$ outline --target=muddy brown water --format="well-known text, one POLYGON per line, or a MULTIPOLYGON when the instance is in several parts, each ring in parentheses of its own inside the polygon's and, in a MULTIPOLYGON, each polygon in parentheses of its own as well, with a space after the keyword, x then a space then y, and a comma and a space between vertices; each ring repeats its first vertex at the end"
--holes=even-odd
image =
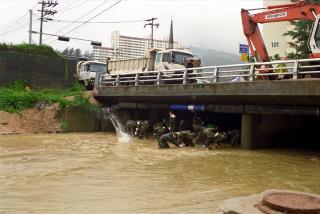
POLYGON ((129 144, 117 142, 116 134, 68 134, 44 135, 0 136, 0 213, 66 213, 70 214, 101 213, 213 213, 222 201, 229 198, 259 193, 267 189, 287 189, 320 194, 320 151, 268 150, 246 151, 238 149, 223 149, 216 151, 207 151, 201 148, 175 148, 168 150, 158 150, 155 140, 136 140, 129 144))

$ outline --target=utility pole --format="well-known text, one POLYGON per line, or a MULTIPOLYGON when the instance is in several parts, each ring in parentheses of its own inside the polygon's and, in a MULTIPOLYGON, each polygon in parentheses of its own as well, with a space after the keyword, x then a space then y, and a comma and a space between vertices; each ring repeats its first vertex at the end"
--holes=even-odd
POLYGON ((29 30, 29 44, 33 43, 32 42, 32 16, 33 14, 32 10, 29 10, 30 17, 29 30))
POLYGON ((159 27, 159 23, 155 23, 153 22, 159 18, 153 18, 153 17, 150 19, 145 20, 146 22, 150 22, 146 24, 145 23, 144 28, 149 25, 151 26, 151 48, 155 47, 154 46, 154 27, 158 28, 159 27))
POLYGON ((53 0, 46 0, 48 1, 42 0, 42 1, 37 3, 41 4, 41 10, 37 10, 40 12, 41 12, 40 25, 40 32, 39 45, 42 45, 42 40, 43 26, 43 22, 52 21, 52 20, 53 19, 48 16, 52 16, 57 13, 57 12, 58 11, 49 9, 49 8, 57 6, 59 4, 56 2, 51 1, 53 0))

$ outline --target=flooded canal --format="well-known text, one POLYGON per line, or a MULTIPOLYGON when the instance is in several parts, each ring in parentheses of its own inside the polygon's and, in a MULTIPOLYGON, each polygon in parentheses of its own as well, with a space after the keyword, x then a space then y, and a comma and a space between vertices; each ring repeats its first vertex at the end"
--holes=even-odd
POLYGON ((130 144, 118 143, 115 134, 80 134, 0 136, 0 213, 66 213, 70 214, 105 213, 213 213, 220 202, 231 197, 242 196, 261 192, 267 189, 288 189, 320 194, 320 152, 308 152, 284 150, 268 150, 246 151, 238 149, 224 149, 216 151, 207 151, 201 148, 175 148, 168 150, 159 150, 154 140, 136 140, 130 144))

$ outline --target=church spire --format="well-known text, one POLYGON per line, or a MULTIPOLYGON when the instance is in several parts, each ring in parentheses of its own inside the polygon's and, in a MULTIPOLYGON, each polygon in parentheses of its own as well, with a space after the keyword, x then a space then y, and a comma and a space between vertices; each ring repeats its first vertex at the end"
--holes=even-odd
POLYGON ((169 34, 169 49, 173 49, 174 47, 173 31, 173 20, 171 19, 170 36, 169 34))

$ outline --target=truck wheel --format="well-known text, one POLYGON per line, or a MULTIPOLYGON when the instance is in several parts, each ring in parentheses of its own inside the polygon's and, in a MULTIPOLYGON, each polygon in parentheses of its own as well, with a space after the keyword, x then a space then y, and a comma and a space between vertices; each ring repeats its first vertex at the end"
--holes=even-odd
POLYGON ((88 83, 88 85, 86 87, 87 90, 93 90, 94 86, 93 84, 88 83))

